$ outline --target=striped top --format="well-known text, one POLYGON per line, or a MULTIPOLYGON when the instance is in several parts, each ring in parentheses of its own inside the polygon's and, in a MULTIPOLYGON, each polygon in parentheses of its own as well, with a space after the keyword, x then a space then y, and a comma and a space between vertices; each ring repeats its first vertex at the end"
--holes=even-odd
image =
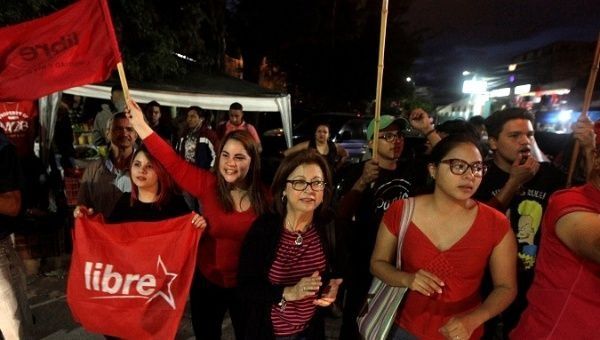
MULTIPOLYGON (((295 244, 298 234, 284 229, 278 247, 275 258, 268 275, 269 281, 273 284, 292 286, 299 282, 301 278, 310 276, 316 271, 323 273, 326 268, 326 259, 321 241, 315 228, 311 228, 302 234, 303 241, 301 245, 295 244)), ((317 296, 310 296, 300 300, 287 302, 284 309, 274 303, 271 309, 271 318, 275 336, 284 336, 296 334, 304 330, 308 325, 316 310, 317 306, 313 304, 317 296)))

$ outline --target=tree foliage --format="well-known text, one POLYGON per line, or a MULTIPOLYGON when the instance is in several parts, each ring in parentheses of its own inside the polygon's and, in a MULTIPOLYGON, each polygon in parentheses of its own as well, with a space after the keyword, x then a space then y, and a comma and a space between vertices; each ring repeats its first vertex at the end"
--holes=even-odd
MULTIPOLYGON (((247 79, 256 80, 257 63, 265 56, 285 70, 288 75, 289 89, 295 96, 329 108, 346 109, 358 102, 371 101, 375 96, 381 5, 381 1, 353 0, 240 0, 228 20, 228 47, 233 50, 239 50, 244 58, 247 79)), ((409 0, 390 2, 386 46, 384 84, 384 97, 396 97, 411 92, 413 88, 404 81, 418 52, 418 38, 405 34, 401 19, 409 0)))
MULTIPOLYGON (((185 74, 192 67, 198 67, 206 72, 217 72, 221 70, 224 53, 224 36, 225 0, 172 0, 168 1, 152 0, 114 0, 108 1, 128 77, 132 79, 151 81, 185 74), (197 61, 194 65, 177 57, 175 52, 197 61)), ((0 14, 0 27, 32 19, 49 14, 70 4, 73 0, 23 0, 10 2, 2 7, 0 14)))

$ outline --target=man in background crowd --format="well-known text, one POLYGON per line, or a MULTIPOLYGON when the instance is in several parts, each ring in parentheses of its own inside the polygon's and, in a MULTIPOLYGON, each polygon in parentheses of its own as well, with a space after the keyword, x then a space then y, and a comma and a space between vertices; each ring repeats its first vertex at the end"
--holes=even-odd
POLYGON ((220 124, 217 129, 217 133, 219 140, 222 140, 224 136, 230 132, 237 130, 247 130, 252 136, 259 146, 259 153, 262 149, 261 142, 258 133, 253 125, 244 121, 243 116, 244 116, 243 107, 240 103, 235 102, 230 105, 229 112, 229 120, 224 123, 220 124))
POLYGON ((92 130, 93 138, 93 143, 97 146, 107 145, 110 143, 107 139, 107 123, 114 113, 121 112, 125 109, 125 97, 121 85, 116 85, 111 88, 111 103, 101 105, 101 111, 96 114, 94 121, 92 130))
POLYGON ((104 217, 109 216, 122 193, 131 191, 131 184, 129 170, 137 136, 137 135, 125 113, 121 112, 114 115, 114 117, 108 121, 107 128, 107 139, 110 144, 109 154, 106 158, 102 158, 91 163, 86 169, 82 179, 78 197, 78 204, 94 210, 94 212, 101 213, 104 217))
MULTIPOLYGON (((532 282, 540 238, 540 226, 550 195, 565 185, 566 176, 548 162, 538 162, 533 155, 535 144, 533 124, 535 118, 529 111, 519 108, 511 108, 495 112, 487 118, 485 122, 490 149, 493 153, 492 159, 487 161, 488 169, 475 196, 477 200, 487 203, 508 216, 518 243, 518 294, 514 301, 501 315, 503 327, 502 332, 506 335, 517 323, 521 314, 527 305, 526 294, 532 282)), ((594 142, 589 133, 593 134, 591 123, 580 123, 574 127, 574 137, 580 140, 586 160, 594 146, 594 142)), ((500 320, 496 319, 488 323, 486 333, 497 333, 500 320)))

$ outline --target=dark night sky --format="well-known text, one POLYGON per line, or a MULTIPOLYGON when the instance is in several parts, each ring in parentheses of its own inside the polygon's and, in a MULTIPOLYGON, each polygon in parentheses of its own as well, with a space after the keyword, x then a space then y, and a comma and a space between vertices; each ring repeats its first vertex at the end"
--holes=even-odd
POLYGON ((460 91, 463 70, 480 70, 492 65, 508 64, 512 56, 561 40, 595 41, 600 31, 600 0, 414 0, 404 19, 408 22, 408 31, 426 30, 421 56, 414 65, 413 77, 417 86, 431 86, 437 94, 448 90, 455 92, 460 91))

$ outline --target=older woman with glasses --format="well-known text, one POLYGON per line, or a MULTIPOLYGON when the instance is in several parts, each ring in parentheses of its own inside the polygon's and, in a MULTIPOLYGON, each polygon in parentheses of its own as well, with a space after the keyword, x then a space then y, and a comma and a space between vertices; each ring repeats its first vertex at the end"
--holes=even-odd
POLYGON ((409 288, 396 316, 395 324, 388 339, 462 339, 479 338, 483 335, 482 324, 506 308, 516 295, 516 244, 513 233, 505 216, 486 205, 471 200, 486 170, 481 154, 475 141, 466 136, 456 135, 443 138, 432 150, 428 172, 435 181, 435 188, 433 194, 416 197, 412 218, 405 235, 401 251, 402 265, 399 271, 393 262, 396 256, 397 240, 404 201, 397 201, 386 212, 380 225, 375 248, 371 260, 371 270, 373 274, 389 285, 409 288), (482 301, 480 290, 482 278, 489 265, 494 286, 493 291, 482 301))
POLYGON ((241 251, 238 278, 238 282, 244 303, 247 320, 245 339, 312 339, 324 337, 322 319, 316 315, 318 307, 326 307, 334 302, 342 279, 325 279, 332 271, 331 266, 329 244, 323 229, 328 221, 328 211, 332 195, 331 176, 326 160, 314 150, 305 150, 290 155, 285 158, 276 172, 272 186, 274 201, 271 211, 260 216, 253 224, 246 237, 241 251))

